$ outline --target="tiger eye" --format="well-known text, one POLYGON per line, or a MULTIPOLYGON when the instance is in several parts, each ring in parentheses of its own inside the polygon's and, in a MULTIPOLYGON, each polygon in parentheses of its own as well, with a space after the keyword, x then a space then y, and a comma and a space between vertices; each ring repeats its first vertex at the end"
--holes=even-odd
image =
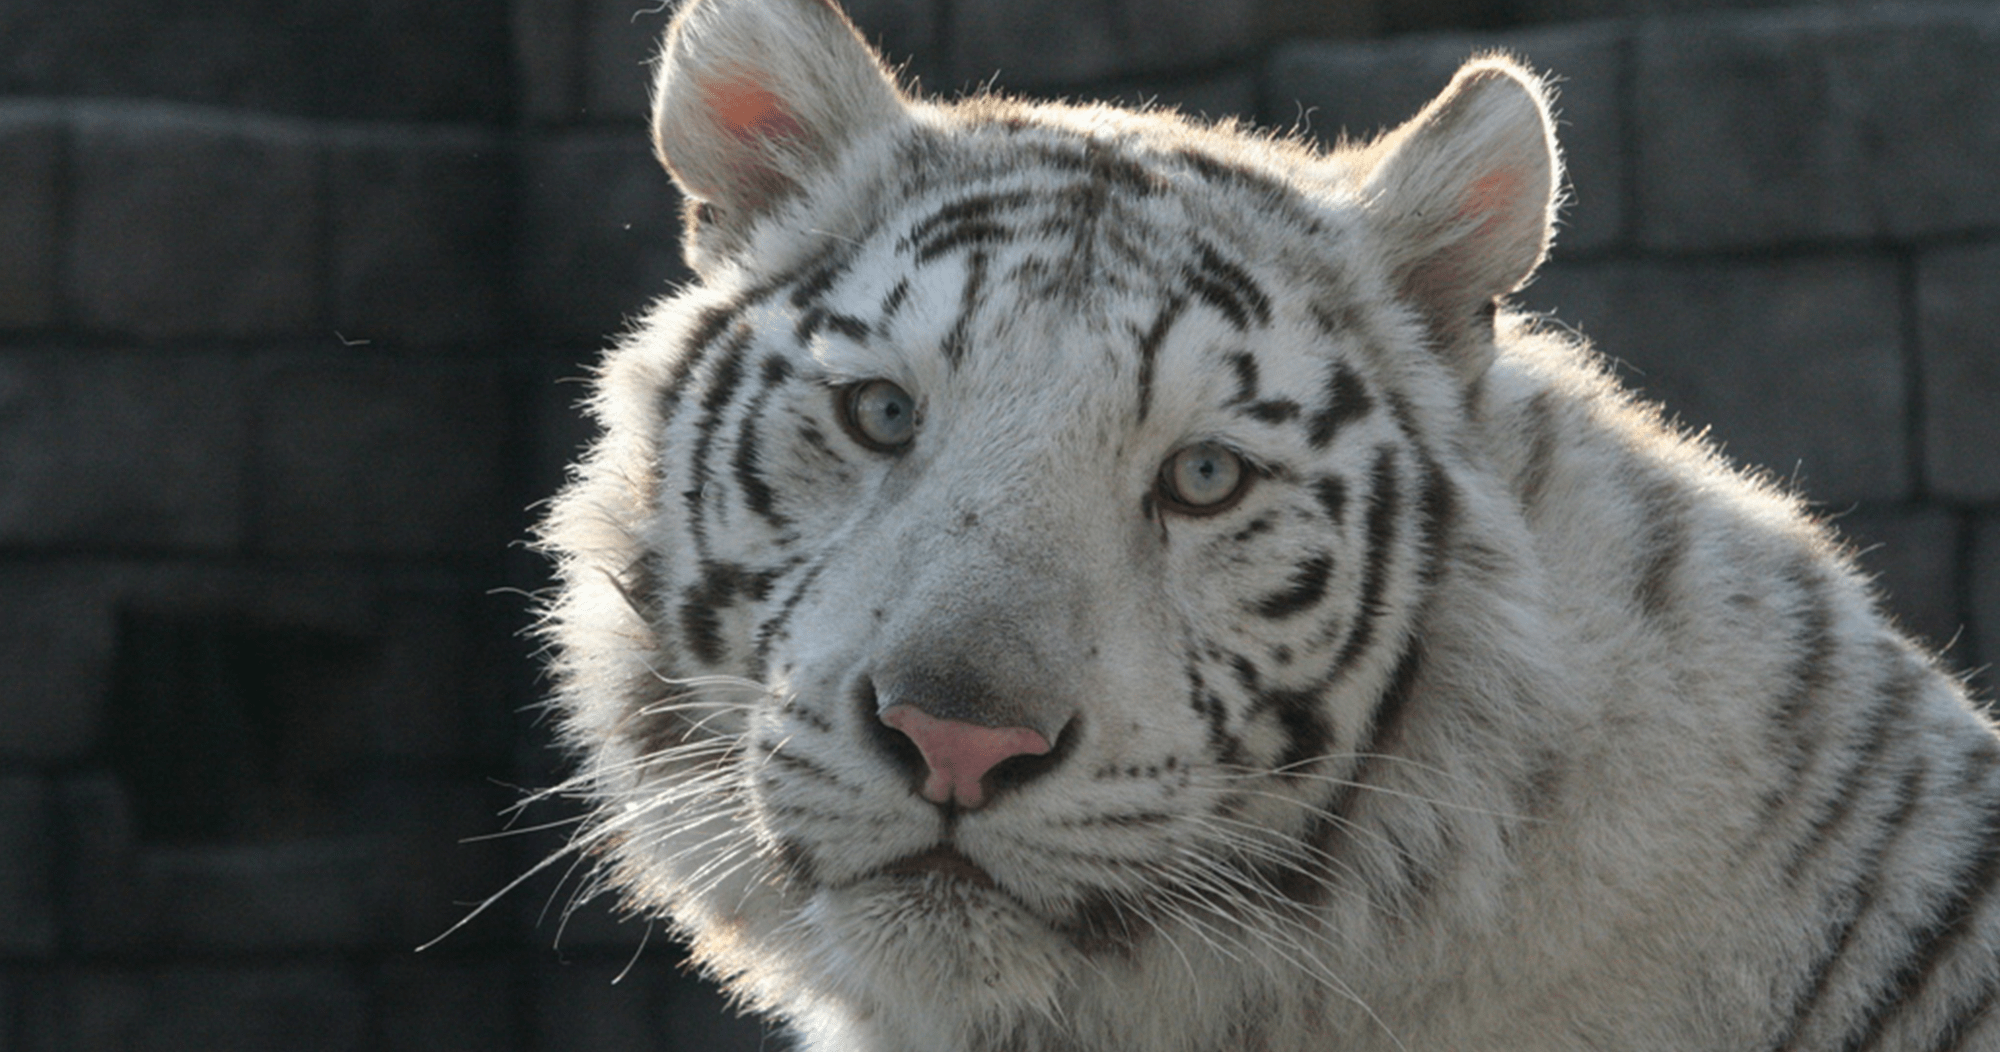
POLYGON ((842 422, 851 436, 868 448, 884 452, 893 451, 907 445, 915 436, 917 411, 914 398, 901 387, 887 380, 872 380, 845 389, 840 400, 842 422))

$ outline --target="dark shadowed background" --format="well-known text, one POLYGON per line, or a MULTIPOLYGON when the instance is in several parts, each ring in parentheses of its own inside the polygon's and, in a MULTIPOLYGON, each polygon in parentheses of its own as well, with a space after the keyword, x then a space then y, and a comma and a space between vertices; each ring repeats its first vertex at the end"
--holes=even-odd
MULTIPOLYGON (((413 952, 556 845, 549 833, 465 842, 502 829, 501 809, 561 771, 538 721, 525 592, 543 583, 540 561, 515 545, 582 439, 572 383, 625 318, 678 279, 674 198, 644 144, 645 59, 667 16, 624 0, 0 0, 0 1052, 126 1050, 740 1050, 760 1035, 680 970, 678 948, 592 906, 563 927, 560 873, 532 881, 432 950, 413 952)), ((1794 477, 1865 546, 1900 618, 1969 671, 2000 654, 2000 4, 1777 5, 1706 0, 856 0, 858 22, 932 92, 987 83, 1036 94, 1143 99, 1315 132, 1364 134, 1411 114, 1470 52, 1504 47, 1557 74, 1576 193, 1554 264, 1523 298, 1595 336, 1641 385, 1744 458, 1794 477)))

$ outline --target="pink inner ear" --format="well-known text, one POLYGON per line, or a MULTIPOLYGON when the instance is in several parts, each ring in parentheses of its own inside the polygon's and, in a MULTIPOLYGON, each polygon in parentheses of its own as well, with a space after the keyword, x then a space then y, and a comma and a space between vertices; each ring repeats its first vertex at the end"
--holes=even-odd
POLYGON ((802 125, 783 105, 778 97, 748 77, 735 77, 709 86, 704 94, 712 110, 726 131, 733 137, 743 142, 798 135, 803 131, 802 125))
POLYGON ((1522 177, 1518 172, 1504 169, 1481 176, 1468 187, 1460 202, 1460 215, 1468 217, 1484 217, 1474 235, 1481 239, 1495 232, 1495 228, 1505 221, 1522 192, 1522 177))

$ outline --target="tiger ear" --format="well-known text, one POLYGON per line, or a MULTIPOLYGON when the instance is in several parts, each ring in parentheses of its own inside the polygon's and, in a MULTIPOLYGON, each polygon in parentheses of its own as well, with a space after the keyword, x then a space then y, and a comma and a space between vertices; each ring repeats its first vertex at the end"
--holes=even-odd
POLYGON ((1496 299, 1522 287, 1541 264, 1551 243, 1561 170, 1545 85, 1519 65, 1502 57, 1487 57, 1463 65, 1444 92, 1415 117, 1366 149, 1364 186, 1400 291, 1423 315, 1466 383, 1484 373, 1492 358, 1491 319, 1496 299))
POLYGON ((707 203, 719 222, 737 225, 765 211, 835 159, 846 143, 904 115, 903 99, 878 58, 831 0, 692 0, 676 17, 665 38, 654 82, 652 128, 655 153, 689 199, 707 203))

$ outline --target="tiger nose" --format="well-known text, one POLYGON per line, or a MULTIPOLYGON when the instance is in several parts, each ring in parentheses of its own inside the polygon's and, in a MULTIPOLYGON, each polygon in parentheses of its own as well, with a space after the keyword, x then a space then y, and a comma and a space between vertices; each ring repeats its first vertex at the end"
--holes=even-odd
POLYGON ((1026 727, 988 727, 956 720, 937 718, 908 703, 891 706, 880 713, 880 721, 906 736, 917 746, 927 767, 927 775, 920 795, 938 805, 953 801, 966 808, 979 808, 986 800, 985 776, 998 764, 1015 756, 1037 756, 1047 754, 1053 746, 1042 733, 1026 727))

